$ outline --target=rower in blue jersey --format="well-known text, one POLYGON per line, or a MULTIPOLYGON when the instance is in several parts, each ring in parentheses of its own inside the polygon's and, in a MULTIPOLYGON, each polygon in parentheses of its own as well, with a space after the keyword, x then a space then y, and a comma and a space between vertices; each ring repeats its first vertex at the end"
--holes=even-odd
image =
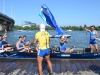
POLYGON ((26 36, 24 34, 23 39, 23 44, 27 46, 27 45, 30 43, 26 41, 26 36))
POLYGON ((7 36, 4 36, 2 41, 3 47, 4 45, 4 50, 9 51, 13 51, 13 49, 12 45, 8 43, 7 38, 7 36))
POLYGON ((0 35, 0 52, 5 52, 3 51, 4 49, 4 48, 2 44, 2 35, 0 35))
POLYGON ((60 40, 60 51, 63 52, 72 52, 74 50, 72 49, 68 49, 67 47, 68 39, 65 39, 65 37, 63 35, 60 40))
POLYGON ((12 45, 13 47, 13 45, 8 43, 7 38, 7 31, 5 29, 5 32, 3 36, 2 43, 4 47, 4 50, 9 51, 13 51, 12 45))
POLYGON ((18 50, 21 52, 29 51, 29 48, 24 45, 23 40, 21 36, 19 36, 19 39, 17 43, 16 44, 17 51, 18 50))
POLYGON ((98 47, 96 39, 98 36, 98 32, 95 30, 95 26, 93 26, 95 25, 91 26, 91 30, 87 29, 86 26, 87 25, 84 25, 84 29, 90 33, 90 42, 89 40, 90 47, 90 51, 93 52, 93 50, 92 46, 93 44, 96 50, 97 53, 98 51, 98 47))

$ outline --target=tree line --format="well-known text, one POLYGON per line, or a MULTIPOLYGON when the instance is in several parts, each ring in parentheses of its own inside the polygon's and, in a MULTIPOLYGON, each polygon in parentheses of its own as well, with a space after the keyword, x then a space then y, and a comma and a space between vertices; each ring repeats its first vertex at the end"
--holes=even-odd
MULTIPOLYGON (((39 25, 34 24, 34 25, 29 26, 31 27, 27 26, 23 27, 22 26, 14 25, 13 30, 39 30, 39 25)), ((62 29, 67 30, 69 29, 74 30, 80 30, 80 31, 84 30, 84 27, 82 26, 61 26, 62 29)), ((46 30, 55 30, 53 27, 47 26, 46 25, 46 30)), ((100 30, 100 26, 96 26, 96 30, 100 30)), ((90 25, 89 27, 86 28, 90 29, 90 25)))

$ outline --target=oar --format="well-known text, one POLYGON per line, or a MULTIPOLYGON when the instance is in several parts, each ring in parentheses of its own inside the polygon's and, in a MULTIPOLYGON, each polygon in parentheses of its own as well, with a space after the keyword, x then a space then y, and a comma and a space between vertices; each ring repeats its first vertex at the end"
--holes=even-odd
POLYGON ((100 40, 100 38, 93 37, 94 39, 99 40, 100 40))
POLYGON ((96 40, 100 40, 100 38, 95 38, 96 40))

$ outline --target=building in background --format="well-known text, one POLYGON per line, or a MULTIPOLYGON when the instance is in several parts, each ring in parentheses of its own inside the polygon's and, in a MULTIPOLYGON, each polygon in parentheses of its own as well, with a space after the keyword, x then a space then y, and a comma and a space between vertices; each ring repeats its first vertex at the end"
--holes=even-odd
POLYGON ((30 27, 36 23, 33 23, 29 21, 23 21, 22 23, 22 27, 28 26, 29 27, 30 27))

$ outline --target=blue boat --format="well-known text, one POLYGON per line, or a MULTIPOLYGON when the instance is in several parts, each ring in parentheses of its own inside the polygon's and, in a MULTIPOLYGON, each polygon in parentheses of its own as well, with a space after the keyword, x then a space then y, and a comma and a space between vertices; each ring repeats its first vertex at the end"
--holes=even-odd
MULTIPOLYGON (((55 48, 50 49, 50 53, 51 51, 50 56, 51 58, 55 58, 68 59, 95 59, 100 58, 100 52, 95 52, 95 49, 93 53, 90 53, 90 49, 88 48, 74 48, 72 53, 63 53, 59 51, 59 47, 55 47, 55 48)), ((0 54, 0 58, 7 58, 20 59, 36 59, 37 57, 37 53, 35 49, 34 52, 20 52, 16 51, 8 52, 3 52, 0 54)))

